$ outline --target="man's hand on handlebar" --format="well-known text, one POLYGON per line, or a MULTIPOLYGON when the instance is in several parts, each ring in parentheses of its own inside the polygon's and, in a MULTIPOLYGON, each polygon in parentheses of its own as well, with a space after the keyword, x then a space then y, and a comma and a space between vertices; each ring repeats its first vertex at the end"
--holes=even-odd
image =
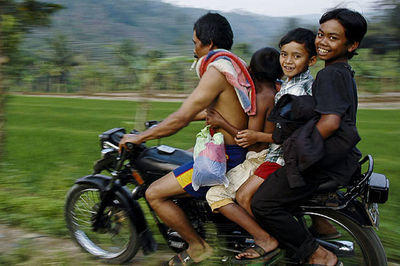
POLYGON ((125 134, 121 140, 120 139, 119 146, 120 151, 122 147, 128 150, 131 150, 133 145, 129 145, 129 143, 132 144, 141 144, 142 141, 140 139, 138 135, 134 134, 125 134))

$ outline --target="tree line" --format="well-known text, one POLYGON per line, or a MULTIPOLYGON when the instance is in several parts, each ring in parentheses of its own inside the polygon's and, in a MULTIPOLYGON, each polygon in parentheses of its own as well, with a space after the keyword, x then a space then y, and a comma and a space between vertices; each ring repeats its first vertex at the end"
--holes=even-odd
MULTIPOLYGON (((107 60, 94 60, 71 48, 71 42, 66 35, 59 33, 47 39, 43 49, 32 51, 20 48, 24 38, 33 28, 49 26, 53 14, 62 9, 61 5, 31 0, 20 1, 6 0, 0 0, 0 62, 2 62, 0 70, 0 88, 10 91, 19 91, 55 93, 87 93, 125 91, 148 92, 189 92, 196 83, 196 76, 189 68, 194 58, 187 56, 173 56, 161 50, 147 50, 133 39, 128 39, 116 44, 106 47, 112 56, 107 60)), ((398 18, 400 14, 400 0, 381 0, 376 2, 376 6, 379 11, 370 25, 368 34, 360 50, 360 56, 353 62, 357 75, 366 90, 379 91, 382 87, 389 86, 391 90, 399 88, 400 50, 400 27, 398 18)), ((251 45, 244 43, 239 43, 234 46, 234 52, 248 61, 252 53, 251 45)))

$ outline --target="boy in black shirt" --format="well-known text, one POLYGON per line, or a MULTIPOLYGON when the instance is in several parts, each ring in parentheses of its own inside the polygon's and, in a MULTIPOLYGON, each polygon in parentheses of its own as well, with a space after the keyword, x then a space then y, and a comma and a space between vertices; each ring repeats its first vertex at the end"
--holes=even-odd
POLYGON ((320 27, 315 41, 318 57, 325 62, 325 68, 318 73, 312 88, 313 96, 315 103, 315 111, 319 114, 319 118, 315 125, 317 136, 324 142, 324 146, 334 147, 334 149, 326 150, 323 158, 313 166, 311 171, 307 171, 303 177, 305 182, 300 186, 293 186, 288 179, 286 166, 276 171, 263 183, 254 196, 252 202, 252 210, 259 223, 281 243, 287 247, 293 250, 293 258, 303 263, 326 265, 342 265, 334 254, 320 246, 308 231, 295 219, 290 211, 297 206, 299 201, 312 195, 318 185, 330 179, 334 180, 339 184, 344 185, 348 184, 352 176, 358 168, 358 162, 361 155, 355 146, 359 139, 356 127, 357 93, 356 87, 353 77, 353 72, 347 62, 354 54, 367 30, 367 23, 363 16, 356 12, 342 8, 338 8, 325 13, 320 20, 320 27), (337 136, 344 133, 351 138, 350 143, 346 150, 337 136))

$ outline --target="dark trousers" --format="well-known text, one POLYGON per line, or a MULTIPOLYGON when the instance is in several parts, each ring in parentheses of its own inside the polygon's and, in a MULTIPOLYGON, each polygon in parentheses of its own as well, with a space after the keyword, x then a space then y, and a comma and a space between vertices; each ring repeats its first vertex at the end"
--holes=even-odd
POLYGON ((306 184, 305 186, 293 189, 290 188, 285 173, 285 166, 272 174, 264 181, 253 197, 251 205, 252 211, 260 225, 280 242, 280 244, 290 251, 292 258, 302 263, 306 261, 309 256, 317 249, 318 245, 316 241, 304 226, 293 217, 293 213, 299 205, 302 200, 308 198, 316 189, 318 185, 314 184, 306 184))

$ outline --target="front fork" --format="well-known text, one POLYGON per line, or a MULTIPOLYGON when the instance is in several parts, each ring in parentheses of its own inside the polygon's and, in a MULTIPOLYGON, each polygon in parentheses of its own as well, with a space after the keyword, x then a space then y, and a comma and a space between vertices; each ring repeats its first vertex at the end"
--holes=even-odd
POLYGON ((93 226, 93 231, 97 232, 100 229, 106 228, 107 224, 107 217, 104 213, 105 210, 107 206, 111 206, 110 205, 109 203, 113 200, 114 196, 114 191, 110 188, 107 187, 106 190, 101 193, 101 199, 100 204, 95 215, 93 219, 92 228, 93 226))

